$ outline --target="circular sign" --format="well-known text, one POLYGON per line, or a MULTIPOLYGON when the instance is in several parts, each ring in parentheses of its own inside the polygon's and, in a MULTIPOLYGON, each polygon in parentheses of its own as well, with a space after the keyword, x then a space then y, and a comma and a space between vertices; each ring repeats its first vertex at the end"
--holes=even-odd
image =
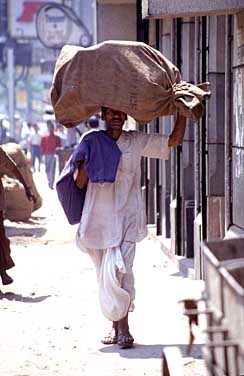
POLYGON ((91 44, 91 37, 88 33, 86 34, 81 35, 80 40, 80 45, 83 47, 89 47, 91 44))
POLYGON ((64 9, 60 5, 56 4, 44 4, 39 10, 36 17, 36 27, 38 36, 40 40, 46 47, 53 48, 61 48, 68 40, 72 30, 72 22, 64 9))

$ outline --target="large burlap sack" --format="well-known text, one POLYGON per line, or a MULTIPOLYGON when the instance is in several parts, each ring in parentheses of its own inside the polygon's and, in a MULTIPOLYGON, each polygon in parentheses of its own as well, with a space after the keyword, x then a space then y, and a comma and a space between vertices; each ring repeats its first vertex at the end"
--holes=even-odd
POLYGON ((29 201, 26 195, 23 186, 11 171, 1 171, 5 174, 2 180, 4 188, 6 205, 5 218, 12 220, 25 220, 29 218, 32 212, 38 209, 42 206, 42 199, 37 189, 27 160, 19 144, 11 143, 6 143, 8 144, 1 145, 2 149, 15 161, 28 186, 30 186, 32 191, 36 198, 36 202, 29 201))
POLYGON ((16 179, 11 178, 7 176, 3 176, 2 180, 4 188, 5 198, 5 205, 4 218, 14 221, 23 221, 29 219, 34 209, 33 202, 28 200, 26 196, 24 188, 22 184, 16 179))
POLYGON ((108 41, 86 48, 69 45, 63 47, 57 60, 51 90, 51 100, 57 120, 67 128, 75 126, 83 122, 95 113, 99 112, 102 106, 118 109, 128 114, 140 123, 147 123, 158 116, 173 115, 178 111, 195 122, 200 119, 204 111, 202 101, 210 96, 210 84, 206 83, 198 86, 182 81, 179 71, 164 55, 157 50, 141 42, 125 41, 108 41))

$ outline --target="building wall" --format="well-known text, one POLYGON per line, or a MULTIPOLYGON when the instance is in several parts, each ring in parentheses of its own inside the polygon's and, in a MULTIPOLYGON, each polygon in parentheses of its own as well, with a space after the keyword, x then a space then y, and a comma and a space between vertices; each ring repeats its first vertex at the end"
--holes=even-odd
MULTIPOLYGON (((155 171, 147 178, 152 180, 154 186, 151 191, 160 184, 162 189, 161 198, 161 232, 157 232, 165 238, 171 237, 171 252, 188 257, 194 256, 195 262, 195 273, 196 277, 202 278, 201 241, 234 236, 244 236, 244 214, 241 203, 244 199, 244 133, 243 129, 244 109, 243 93, 244 87, 244 12, 236 15, 213 15, 202 17, 183 18, 179 19, 169 18, 160 20, 160 28, 154 40, 156 18, 150 19, 149 28, 149 43, 155 48, 158 37, 160 41, 159 48, 180 70, 183 80, 199 83, 205 80, 211 82, 211 98, 207 101, 205 115, 198 124, 192 124, 188 121, 182 150, 174 150, 171 154, 171 166, 167 165, 168 162, 160 162, 161 175, 155 181, 155 171), (227 20, 231 26, 227 30, 227 20)), ((159 119, 160 130, 169 133, 173 120, 166 117, 159 119)), ((148 199, 150 218, 157 218, 155 211, 159 203, 148 199)))
POLYGON ((87 29, 92 36, 92 44, 96 44, 96 32, 95 30, 96 24, 95 20, 96 16, 95 11, 96 5, 96 1, 94 0, 81 0, 77 1, 77 0, 75 2, 76 9, 75 9, 77 14, 80 18, 87 29))
POLYGON ((120 4, 116 5, 112 4, 103 4, 97 3, 97 43, 107 40, 136 40, 136 4, 120 4))

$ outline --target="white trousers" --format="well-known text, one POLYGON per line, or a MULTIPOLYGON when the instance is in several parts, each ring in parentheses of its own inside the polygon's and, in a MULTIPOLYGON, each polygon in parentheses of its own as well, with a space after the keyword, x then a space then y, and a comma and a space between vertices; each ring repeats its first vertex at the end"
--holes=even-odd
POLYGON ((135 254, 135 250, 136 244, 125 240, 120 247, 116 247, 105 249, 87 249, 86 251, 90 256, 95 266, 99 289, 99 299, 102 311, 105 317, 112 321, 118 321, 124 317, 125 317, 129 310, 133 310, 133 302, 135 298, 135 290, 133 270, 133 265, 135 254))

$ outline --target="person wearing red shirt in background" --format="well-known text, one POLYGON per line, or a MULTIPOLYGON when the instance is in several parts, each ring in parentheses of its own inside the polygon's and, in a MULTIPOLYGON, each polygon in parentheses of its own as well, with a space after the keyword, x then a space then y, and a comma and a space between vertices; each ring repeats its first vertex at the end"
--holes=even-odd
POLYGON ((48 133, 44 135, 41 139, 41 145, 40 143, 42 155, 46 156, 45 157, 45 165, 48 182, 49 188, 52 189, 54 184, 56 167, 56 148, 61 147, 62 145, 61 138, 54 133, 54 124, 49 119, 47 122, 48 133))

